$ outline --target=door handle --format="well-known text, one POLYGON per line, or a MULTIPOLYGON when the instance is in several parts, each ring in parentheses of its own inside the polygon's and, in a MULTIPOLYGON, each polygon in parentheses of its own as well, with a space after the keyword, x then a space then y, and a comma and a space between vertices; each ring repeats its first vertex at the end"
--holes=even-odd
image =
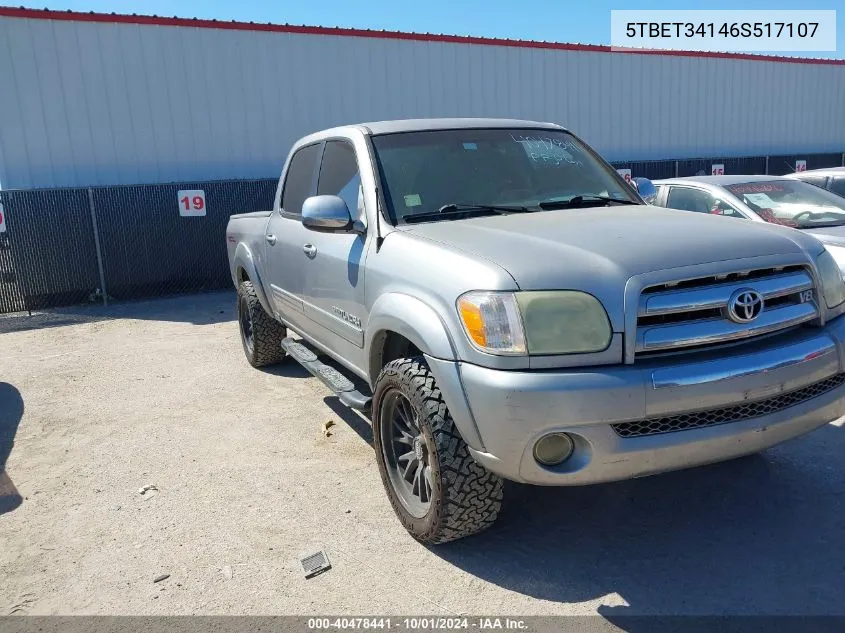
POLYGON ((317 249, 315 245, 309 244, 305 244, 303 247, 303 252, 310 258, 314 258, 317 253, 317 249))
POLYGON ((272 234, 266 234, 265 236, 265 240, 271 245, 275 245, 275 244, 277 240, 276 236, 272 234))

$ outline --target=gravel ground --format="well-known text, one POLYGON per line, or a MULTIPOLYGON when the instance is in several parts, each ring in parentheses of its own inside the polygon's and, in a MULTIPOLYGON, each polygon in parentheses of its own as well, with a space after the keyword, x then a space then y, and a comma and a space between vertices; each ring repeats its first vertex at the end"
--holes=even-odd
POLYGON ((7 493, 0 515, 0 614, 600 614, 609 619, 630 614, 844 614, 845 548, 845 428, 834 424, 760 455, 730 463, 617 484, 571 489, 508 486, 501 523, 481 536, 430 549, 411 540, 391 513, 375 464, 368 420, 342 408, 320 383, 293 364, 258 372, 244 361, 233 316, 234 294, 223 293, 114 306, 70 309, 33 317, 0 317, 0 462, 7 461, 0 488, 7 493), (316 578, 304 580, 298 556, 325 547, 334 568, 316 578), (320 431, 327 420, 337 422, 328 438, 320 431), (154 484, 159 491, 141 496, 139 488, 154 484))

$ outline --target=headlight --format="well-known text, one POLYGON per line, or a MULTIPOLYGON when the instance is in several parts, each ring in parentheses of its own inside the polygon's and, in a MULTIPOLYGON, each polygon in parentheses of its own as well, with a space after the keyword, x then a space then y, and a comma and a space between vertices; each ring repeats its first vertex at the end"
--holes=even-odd
POLYGON ((457 307, 467 334, 474 345, 482 351, 495 354, 514 355, 524 355, 526 351, 524 335, 518 307, 513 293, 481 292, 469 292, 458 298, 457 307))
POLYGON ((576 291, 529 291, 517 293, 469 292, 458 299, 458 310, 469 338, 479 350, 495 354, 522 355, 526 354, 545 355, 600 352, 607 348, 611 340, 612 330, 606 313, 600 302, 591 295, 576 291))
POLYGON ((826 305, 830 309, 837 307, 845 301, 845 283, 843 280, 842 273, 833 255, 826 250, 816 260, 817 267, 821 280, 823 293, 826 305))

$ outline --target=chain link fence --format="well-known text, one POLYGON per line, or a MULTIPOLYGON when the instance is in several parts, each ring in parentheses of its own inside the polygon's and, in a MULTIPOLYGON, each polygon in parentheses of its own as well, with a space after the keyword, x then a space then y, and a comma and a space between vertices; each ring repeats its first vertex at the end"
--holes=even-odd
POLYGON ((797 171, 798 160, 806 161, 806 170, 840 166, 845 166, 845 153, 827 153, 825 154, 798 154, 794 155, 693 159, 638 161, 615 161, 611 164, 618 169, 630 169, 632 177, 644 177, 653 180, 701 175, 711 175, 714 165, 721 165, 725 174, 770 175, 783 175, 797 171))
MULTIPOLYGON (((230 284, 225 242, 225 228, 231 214, 271 209, 277 180, 262 179, 88 188, 2 191, 0 197, 6 219, 6 233, 0 233, 0 313, 36 310, 64 305, 134 299, 227 288, 230 284), (187 190, 202 193, 202 215, 187 217, 180 214, 179 192, 187 190)), ((187 203, 192 208, 194 195, 187 203)))
MULTIPOLYGON (((227 288, 230 283, 224 231, 231 214, 271 209, 277 181, 273 179, 258 179, 88 188, 0 191, 0 207, 5 213, 5 232, 0 232, 0 313, 38 310, 65 305, 135 299, 227 288), (200 209, 195 208, 195 192, 202 193, 200 209)), ((631 175, 654 179, 709 174, 714 164, 723 165, 725 174, 783 174, 795 171, 797 160, 805 160, 807 169, 845 165, 845 154, 826 154, 710 159, 664 160, 613 163, 617 169, 631 169, 631 175)))

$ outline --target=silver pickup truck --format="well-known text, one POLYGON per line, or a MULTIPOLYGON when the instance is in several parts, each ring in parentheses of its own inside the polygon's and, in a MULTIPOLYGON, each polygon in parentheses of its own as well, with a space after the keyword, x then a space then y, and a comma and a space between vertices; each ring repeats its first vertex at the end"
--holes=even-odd
POLYGON ((303 138, 294 145, 283 170, 272 211, 232 216, 227 229, 228 256, 238 295, 239 326, 246 356, 255 367, 293 358, 322 380, 345 404, 371 413, 378 468, 391 503, 405 528, 420 541, 440 544, 490 527, 501 508, 503 478, 540 485, 582 485, 636 477, 748 455, 822 426, 845 413, 845 284, 833 258, 816 239, 795 229, 652 207, 585 143, 558 125, 513 120, 443 119, 377 122, 330 129, 303 138))

